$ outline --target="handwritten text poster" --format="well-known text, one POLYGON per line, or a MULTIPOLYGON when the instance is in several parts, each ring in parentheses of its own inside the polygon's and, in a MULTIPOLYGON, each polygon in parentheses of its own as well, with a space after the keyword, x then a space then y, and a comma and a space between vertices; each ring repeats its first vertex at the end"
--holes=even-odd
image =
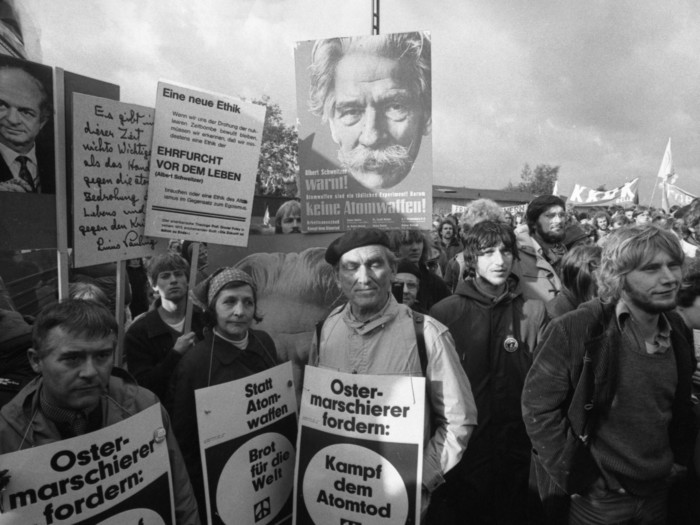
POLYGON ((74 250, 76 267, 154 255, 158 240, 144 236, 147 190, 154 115, 153 109, 82 94, 74 93, 74 105, 73 134, 74 138, 73 217, 74 250))
POLYGON ((148 204, 146 234, 156 236, 236 246, 247 246, 265 111, 265 107, 222 95, 201 91, 159 81, 156 108, 156 118, 148 204))

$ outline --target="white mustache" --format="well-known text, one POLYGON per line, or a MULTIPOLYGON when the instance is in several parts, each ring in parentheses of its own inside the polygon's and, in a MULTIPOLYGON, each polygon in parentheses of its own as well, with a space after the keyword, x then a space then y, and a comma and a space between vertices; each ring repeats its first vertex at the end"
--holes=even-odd
POLYGON ((342 165, 351 171, 374 171, 383 172, 390 171, 399 172, 410 169, 412 162, 408 148, 400 145, 393 145, 380 149, 373 149, 362 146, 359 146, 350 151, 338 150, 338 158, 342 165))

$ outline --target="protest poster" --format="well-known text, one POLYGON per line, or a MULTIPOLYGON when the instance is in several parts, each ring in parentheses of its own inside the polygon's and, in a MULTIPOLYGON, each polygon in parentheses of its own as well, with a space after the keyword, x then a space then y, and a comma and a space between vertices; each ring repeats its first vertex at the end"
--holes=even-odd
POLYGON ((152 157, 148 191, 146 235, 245 247, 248 241, 254 192, 266 107, 239 99, 160 81, 158 85, 152 157))
POLYGON ((157 239, 144 236, 147 191, 154 113, 153 109, 83 94, 75 93, 73 104, 73 217, 74 267, 79 267, 155 255, 157 239))
POLYGON ((418 227, 429 230, 432 213, 431 68, 431 41, 428 31, 297 42, 295 52, 299 141, 299 180, 302 211, 302 230, 306 232, 331 232, 363 227, 394 228, 418 227), (382 81, 372 82, 375 87, 371 92, 364 89, 366 75, 378 71, 382 81))
POLYGON ((291 362, 286 363, 242 379, 195 391, 199 436, 209 523, 219 525, 273 525, 292 522, 292 491, 294 479, 296 423, 296 401, 291 362))
POLYGON ((420 509, 425 390, 425 378, 350 374, 308 366, 305 370, 297 445, 297 458, 294 503, 294 523, 298 525, 336 523, 360 523, 364 525, 418 524, 420 509))
POLYGON ((161 412, 161 406, 157 404, 125 420, 98 431, 34 448, 1 455, 0 469, 8 469, 11 477, 6 489, 0 493, 2 500, 2 512, 0 522, 4 525, 76 525, 94 523, 114 525, 130 523, 148 525, 174 524, 174 507, 168 450, 161 412))
POLYGON ((638 192, 639 178, 635 178, 634 180, 627 182, 623 185, 613 189, 601 191, 592 189, 576 183, 574 189, 568 201, 577 207, 596 206, 603 206, 615 204, 634 203, 638 203, 638 192))
POLYGON ((0 127, 0 248, 16 250, 30 248, 52 248, 56 246, 55 161, 55 124, 53 102, 53 69, 48 66, 0 54, 0 96, 6 108, 18 115, 21 108, 23 123, 20 130, 17 123, 0 127))

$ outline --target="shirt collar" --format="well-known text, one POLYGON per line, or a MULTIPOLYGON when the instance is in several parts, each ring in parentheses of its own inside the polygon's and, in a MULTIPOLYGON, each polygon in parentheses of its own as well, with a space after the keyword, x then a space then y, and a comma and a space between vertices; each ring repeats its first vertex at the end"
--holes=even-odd
MULTIPOLYGON (((671 347, 671 326, 665 314, 661 313, 659 317, 658 333, 655 338, 654 344, 646 344, 646 351, 651 354, 658 353, 663 353, 671 347)), ((632 315, 631 310, 622 297, 618 302, 615 309, 616 320, 619 328, 621 332, 626 322, 632 315)))
POLYGON ((0 154, 7 165, 10 166, 16 161, 17 157, 22 155, 27 157, 32 164, 37 165, 36 151, 36 147, 34 145, 29 152, 23 154, 15 151, 9 147, 1 143, 0 144, 0 154))

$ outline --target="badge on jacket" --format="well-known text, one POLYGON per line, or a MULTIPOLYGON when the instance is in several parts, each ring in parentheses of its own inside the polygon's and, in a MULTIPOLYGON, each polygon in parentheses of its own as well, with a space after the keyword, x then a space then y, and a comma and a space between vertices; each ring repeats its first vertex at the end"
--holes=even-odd
POLYGON ((510 353, 515 352, 518 348, 518 343, 516 339, 512 336, 508 336, 505 340, 503 344, 505 350, 510 353))

